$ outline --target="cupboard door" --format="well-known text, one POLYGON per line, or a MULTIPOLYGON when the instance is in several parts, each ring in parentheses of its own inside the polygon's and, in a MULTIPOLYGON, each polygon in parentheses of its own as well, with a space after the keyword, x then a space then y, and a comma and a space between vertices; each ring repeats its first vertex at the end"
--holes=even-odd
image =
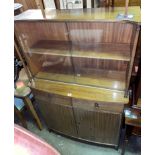
MULTIPOLYGON (((43 100, 37 98, 39 97, 35 96, 37 104, 38 102, 39 108, 46 123, 49 129, 53 129, 64 134, 73 136, 77 136, 77 133, 76 126, 73 114, 72 106, 70 106, 71 102, 71 100, 70 98, 66 98, 56 95, 51 95, 46 101, 45 99, 43 100), (59 100, 58 98, 59 96, 59 100)), ((43 96, 46 94, 42 94, 43 96)))
POLYGON ((120 130, 121 122, 122 118, 122 114, 120 113, 101 110, 92 108, 90 105, 90 108, 87 104, 87 109, 79 106, 78 103, 80 101, 76 101, 76 99, 73 99, 73 104, 75 117, 77 124, 78 136, 81 138, 101 143, 113 145, 117 146, 118 145, 120 130))

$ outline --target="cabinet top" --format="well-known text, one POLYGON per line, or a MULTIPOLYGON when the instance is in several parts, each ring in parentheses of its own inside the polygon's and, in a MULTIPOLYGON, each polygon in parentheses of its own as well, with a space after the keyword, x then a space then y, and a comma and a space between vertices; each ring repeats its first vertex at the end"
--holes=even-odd
MULTIPOLYGON (((46 18, 44 18, 40 9, 34 9, 28 10, 16 16, 15 17, 15 21, 26 21, 41 20, 60 21, 119 21, 121 20, 117 18, 118 14, 123 14, 125 9, 124 7, 110 7, 108 8, 101 8, 83 9, 65 10, 59 10, 45 9, 45 12, 46 18)), ((141 18, 140 7, 138 6, 133 6, 128 8, 128 14, 132 14, 133 16, 133 18, 129 20, 134 22, 139 23, 141 22, 141 18)), ((126 19, 120 19, 123 21, 126 19)))

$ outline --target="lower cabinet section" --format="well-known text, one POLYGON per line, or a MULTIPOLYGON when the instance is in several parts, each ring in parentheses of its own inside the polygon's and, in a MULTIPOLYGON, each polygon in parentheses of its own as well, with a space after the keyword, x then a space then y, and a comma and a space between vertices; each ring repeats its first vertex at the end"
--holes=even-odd
POLYGON ((66 135, 83 139, 88 141, 100 143, 117 146, 119 141, 119 137, 122 118, 123 104, 115 103, 96 103, 95 101, 91 101, 71 98, 72 97, 66 97, 52 94, 37 90, 34 89, 33 92, 34 94, 40 110, 42 114, 49 129, 52 129, 62 133, 66 135))

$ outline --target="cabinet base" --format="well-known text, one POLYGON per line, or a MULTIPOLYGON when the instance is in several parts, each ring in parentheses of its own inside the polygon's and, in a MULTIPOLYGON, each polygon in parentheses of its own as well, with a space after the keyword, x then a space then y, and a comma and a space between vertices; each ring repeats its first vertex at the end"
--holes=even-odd
POLYGON ((53 133, 58 134, 64 137, 68 138, 72 140, 74 140, 78 142, 86 143, 87 144, 99 146, 113 148, 118 151, 119 147, 119 145, 104 143, 97 142, 93 141, 84 139, 77 137, 72 136, 64 134, 64 133, 57 131, 53 129, 48 129, 49 132, 55 132, 53 133))

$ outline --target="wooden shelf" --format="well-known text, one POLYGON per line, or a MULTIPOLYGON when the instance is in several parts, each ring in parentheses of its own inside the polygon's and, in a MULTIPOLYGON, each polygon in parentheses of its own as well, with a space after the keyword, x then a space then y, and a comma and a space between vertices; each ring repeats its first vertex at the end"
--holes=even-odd
POLYGON ((53 41, 45 40, 41 40, 39 41, 30 48, 30 52, 37 54, 51 55, 54 56, 71 56, 70 47, 70 42, 64 41, 53 41))
POLYGON ((84 44, 82 43, 72 44, 72 56, 77 57, 91 58, 98 59, 116 60, 129 61, 130 61, 130 47, 128 45, 124 44, 94 44, 90 43, 84 44))
POLYGON ((102 88, 86 86, 81 86, 83 85, 65 83, 61 82, 49 81, 50 80, 35 79, 34 82, 31 87, 32 87, 39 90, 51 93, 60 95, 65 96, 81 99, 91 100, 98 101, 110 102, 118 103, 127 104, 129 100, 128 98, 124 98, 124 91, 113 90, 102 88))
POLYGON ((76 83, 84 85, 89 85, 93 86, 102 87, 110 89, 123 90, 125 90, 125 72, 123 71, 114 71, 110 70, 94 69, 82 68, 76 73, 75 80, 76 83))
POLYGON ((35 76, 36 78, 45 79, 57 81, 73 83, 84 85, 100 87, 105 88, 117 90, 125 90, 125 72, 118 71, 102 70, 84 69, 82 70, 80 70, 80 74, 69 74, 53 72, 50 70, 52 72, 47 72, 43 71, 40 72, 35 76), (88 71, 85 71, 86 70, 88 71))
POLYGON ((127 44, 98 44, 86 43, 88 44, 81 43, 71 44, 71 42, 61 41, 49 41, 43 40, 38 42, 30 48, 30 52, 34 54, 42 54, 56 56, 70 56, 75 57, 92 58, 96 59, 115 60, 130 61, 130 46, 127 44))

